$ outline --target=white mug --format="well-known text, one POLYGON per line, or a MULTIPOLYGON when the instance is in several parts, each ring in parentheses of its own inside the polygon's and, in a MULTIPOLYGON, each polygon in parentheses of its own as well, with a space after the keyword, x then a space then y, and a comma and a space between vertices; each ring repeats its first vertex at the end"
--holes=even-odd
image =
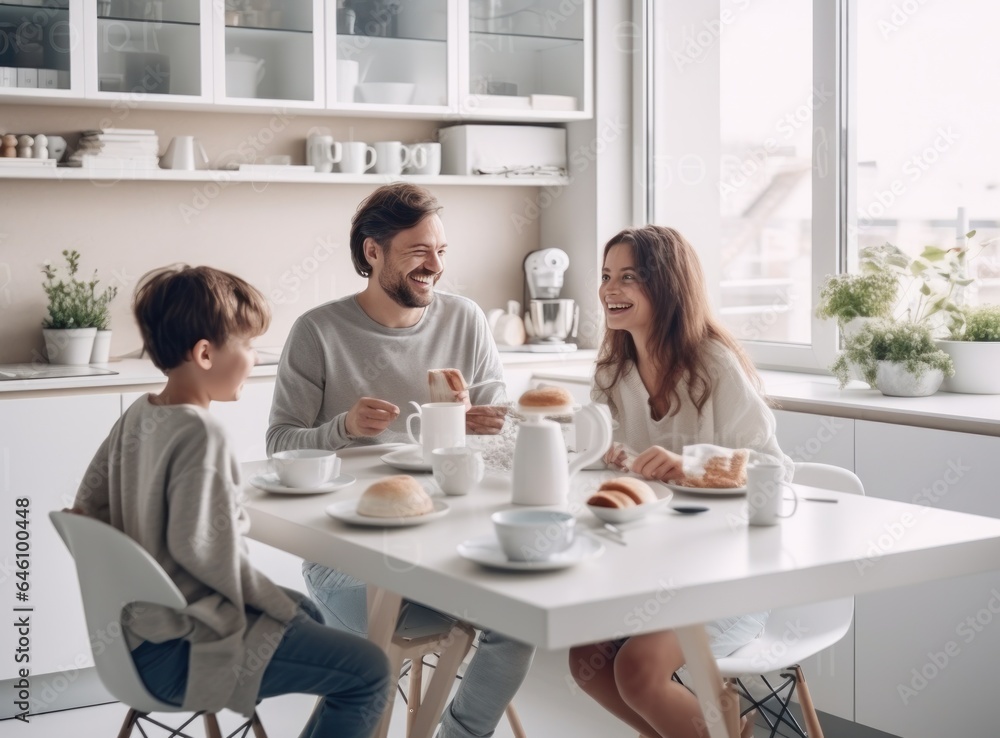
POLYGON ((412 154, 412 162, 405 172, 411 174, 436 176, 440 174, 441 168, 441 143, 416 143, 410 147, 412 154))
POLYGON ((485 472, 485 463, 481 451, 463 446, 432 449, 432 467, 434 479, 446 495, 465 495, 483 479, 485 472))
POLYGON ((355 100, 355 90, 357 86, 359 78, 359 62, 355 60, 350 60, 338 59, 336 62, 336 97, 338 103, 353 103, 355 100))
POLYGON ((784 481, 785 467, 777 463, 756 463, 747 468, 747 494, 748 524, 755 526, 771 526, 777 524, 781 518, 789 517, 797 511, 798 497, 793 487, 784 481), (781 513, 785 488, 791 492, 794 503, 791 511, 786 514, 781 513))
POLYGON ((398 175, 412 163, 412 153, 410 149, 399 141, 384 141, 374 143, 377 156, 375 167, 375 172, 379 174, 398 175))
POLYGON ((319 449, 296 449, 277 452, 271 457, 271 465, 277 474, 282 484, 287 487, 303 489, 320 487, 336 478, 340 472, 341 460, 335 452, 319 449))
POLYGON ((433 464, 432 450, 439 448, 448 448, 465 446, 465 419, 466 407, 464 403, 427 403, 420 405, 411 401, 417 412, 409 416, 406 421, 407 432, 412 442, 422 447, 423 459, 426 464, 433 464), (414 435, 411 424, 415 418, 420 418, 421 424, 419 437, 414 435))
POLYGON ((342 142, 342 156, 339 165, 341 173, 362 174, 375 165, 378 157, 375 149, 363 142, 342 142))
POLYGON ((318 173, 329 173, 333 171, 333 166, 342 160, 342 146, 340 142, 335 142, 332 135, 320 134, 312 134, 307 138, 306 155, 307 164, 313 166, 318 173))

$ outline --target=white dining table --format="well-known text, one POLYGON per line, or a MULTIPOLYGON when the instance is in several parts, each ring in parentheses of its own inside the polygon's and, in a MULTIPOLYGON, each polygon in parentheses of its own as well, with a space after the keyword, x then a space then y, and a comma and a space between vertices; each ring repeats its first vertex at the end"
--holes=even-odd
MULTIPOLYGON (((400 472, 380 461, 387 447, 363 447, 341 451, 343 471, 358 478, 355 484, 333 493, 313 495, 272 494, 245 484, 251 526, 250 537, 300 557, 344 571, 371 584, 389 615, 371 623, 369 638, 386 647, 394 629, 400 598, 413 600, 480 627, 492 628, 542 649, 556 649, 667 629, 677 631, 712 738, 731 738, 719 710, 722 685, 703 624, 727 616, 815 602, 1000 568, 1000 520, 796 485, 801 499, 796 514, 773 527, 748 527, 745 515, 746 497, 675 495, 675 501, 707 505, 709 512, 687 516, 665 508, 640 521, 623 525, 625 546, 600 533, 600 524, 582 503, 610 472, 580 472, 572 481, 569 508, 578 514, 578 528, 604 543, 603 555, 559 571, 512 572, 487 569, 460 556, 456 549, 463 541, 492 533, 491 513, 512 507, 510 475, 489 471, 481 484, 467 495, 444 497, 449 513, 423 525, 399 528, 356 527, 331 518, 324 510, 330 503, 358 498, 373 480, 400 472)), ((244 480, 266 469, 267 461, 244 463, 244 480)), ((429 474, 413 474, 436 496, 441 496, 429 474)))

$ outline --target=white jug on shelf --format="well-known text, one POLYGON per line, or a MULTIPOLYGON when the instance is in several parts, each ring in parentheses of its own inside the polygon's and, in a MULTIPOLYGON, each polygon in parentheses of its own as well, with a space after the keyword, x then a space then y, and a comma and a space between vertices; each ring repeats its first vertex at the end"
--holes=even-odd
POLYGON ((258 87, 265 75, 265 60, 241 53, 237 46, 233 52, 226 55, 226 96, 232 98, 256 98, 258 94, 258 87))

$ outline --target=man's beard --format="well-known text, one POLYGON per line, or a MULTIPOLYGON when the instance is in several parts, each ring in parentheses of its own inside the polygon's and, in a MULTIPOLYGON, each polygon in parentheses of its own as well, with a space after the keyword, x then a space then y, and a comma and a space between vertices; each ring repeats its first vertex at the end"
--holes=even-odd
MULTIPOLYGON (((432 301, 434 295, 433 291, 426 298, 415 293, 408 282, 409 277, 393 270, 391 274, 387 271, 379 275, 379 284, 389 297, 402 307, 409 308, 420 308, 427 307, 432 301)), ((421 273, 426 276, 434 277, 434 274, 421 273)))

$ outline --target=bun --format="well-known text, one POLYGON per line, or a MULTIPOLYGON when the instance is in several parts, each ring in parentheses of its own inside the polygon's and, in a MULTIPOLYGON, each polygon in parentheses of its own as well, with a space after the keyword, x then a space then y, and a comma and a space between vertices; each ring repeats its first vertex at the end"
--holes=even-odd
POLYGON ((636 504, 644 504, 656 502, 658 499, 651 487, 643 481, 634 477, 630 477, 622 476, 602 483, 599 489, 601 491, 617 491, 625 494, 631 498, 636 504))
POLYGON ((551 408, 560 409, 573 405, 573 396, 566 390, 559 387, 544 387, 526 391, 520 396, 519 403, 523 408, 542 409, 551 408))
POLYGON ((386 518, 409 517, 426 514, 433 511, 433 502, 421 485, 410 475, 394 475, 382 479, 370 485, 359 499, 357 513, 365 516, 386 518))
POLYGON ((428 380, 430 391, 430 402, 455 402, 455 395, 467 389, 467 384, 460 370, 451 368, 445 369, 433 369, 428 371, 428 380))
POLYGON ((601 489, 590 497, 586 503, 591 506, 621 509, 631 507, 635 507, 637 504, 633 498, 627 494, 623 492, 615 490, 607 490, 601 489))

